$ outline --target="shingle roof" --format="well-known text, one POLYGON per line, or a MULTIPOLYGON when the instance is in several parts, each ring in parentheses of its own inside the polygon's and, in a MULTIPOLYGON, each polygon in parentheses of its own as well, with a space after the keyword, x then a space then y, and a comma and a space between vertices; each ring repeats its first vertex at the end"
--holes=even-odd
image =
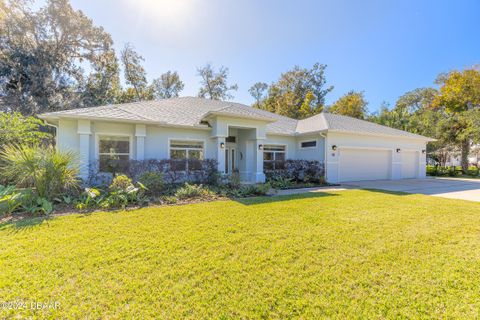
POLYGON ((170 99, 138 102, 68 110, 43 114, 39 116, 45 119, 62 118, 84 118, 138 122, 155 123, 162 125, 169 125, 193 127, 208 127, 200 122, 207 116, 213 114, 265 120, 267 124, 267 133, 272 134, 292 135, 303 134, 321 131, 330 131, 387 135, 429 140, 429 138, 362 120, 344 116, 327 113, 321 113, 315 116, 301 120, 296 120, 266 111, 250 107, 243 104, 233 102, 212 100, 193 97, 181 97, 170 99))
POLYGON ((419 135, 389 127, 381 125, 371 122, 359 119, 341 115, 323 112, 315 116, 302 120, 298 121, 296 133, 305 133, 318 131, 341 132, 356 133, 360 134, 383 135, 419 139, 434 140, 429 138, 419 135))

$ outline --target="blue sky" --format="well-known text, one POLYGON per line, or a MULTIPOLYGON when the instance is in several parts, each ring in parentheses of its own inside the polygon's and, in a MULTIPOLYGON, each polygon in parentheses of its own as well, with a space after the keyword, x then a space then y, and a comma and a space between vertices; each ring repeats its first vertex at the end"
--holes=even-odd
POLYGON ((240 85, 234 100, 248 104, 253 101, 247 90, 254 82, 261 81, 269 83, 277 80, 280 74, 295 65, 310 67, 316 62, 327 64, 327 82, 335 87, 326 100, 330 103, 349 90, 365 91, 370 111, 376 111, 383 100, 392 104, 405 92, 418 87, 431 86, 439 72, 468 67, 480 63, 480 0, 434 1, 369 1, 339 0, 335 1, 277 0, 107 0, 96 1, 72 0, 73 7, 81 10, 110 33, 118 50, 128 41, 144 56, 149 80, 169 70, 177 70, 186 85, 182 95, 197 95, 199 84, 195 69, 209 61, 215 66, 224 65, 230 69, 230 81, 240 85))

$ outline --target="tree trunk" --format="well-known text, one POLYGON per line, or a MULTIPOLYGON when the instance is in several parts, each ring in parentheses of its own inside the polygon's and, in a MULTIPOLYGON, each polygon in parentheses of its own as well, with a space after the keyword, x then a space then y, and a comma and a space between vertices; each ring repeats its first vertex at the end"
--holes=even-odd
POLYGON ((470 152, 470 142, 467 138, 467 140, 462 141, 461 146, 461 162, 462 170, 464 174, 467 172, 469 163, 468 161, 468 157, 470 152))

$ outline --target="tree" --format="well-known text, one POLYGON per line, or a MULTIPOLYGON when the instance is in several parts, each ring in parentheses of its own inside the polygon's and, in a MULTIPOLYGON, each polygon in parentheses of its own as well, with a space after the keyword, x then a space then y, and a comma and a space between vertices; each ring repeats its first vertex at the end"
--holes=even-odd
POLYGON ((232 85, 227 85, 227 80, 229 71, 228 68, 221 66, 217 73, 211 65, 212 64, 207 64, 203 67, 197 69, 198 74, 201 78, 201 85, 198 96, 214 100, 224 100, 233 99, 233 95, 228 92, 230 91, 234 91, 238 90, 238 86, 236 84, 232 85))
MULTIPOLYGON (((127 84, 132 86, 134 95, 133 101, 139 101, 151 98, 152 94, 152 88, 149 88, 146 77, 146 72, 141 63, 145 60, 141 55, 136 52, 131 44, 127 43, 121 53, 121 59, 123 66, 124 70, 124 74, 125 80, 127 84)), ((131 97, 131 95, 126 95, 126 97, 131 97)))
POLYGON ((322 111, 325 103, 325 97, 333 88, 332 86, 325 88, 326 81, 324 73, 327 66, 317 63, 311 69, 301 68, 297 66, 281 75, 278 81, 269 86, 267 97, 259 104, 255 107, 293 118, 298 119, 309 117, 322 111))
POLYGON ((49 111, 61 110, 73 106, 79 107, 83 106, 83 95, 79 93, 84 82, 84 71, 81 66, 94 63, 98 57, 111 50, 112 42, 110 35, 100 27, 94 26, 93 22, 80 11, 74 11, 67 0, 48 0, 45 6, 36 11, 31 10, 29 1, 12 1, 6 2, 6 9, 1 10, 0 29, 0 94, 3 98, 5 109, 11 111, 19 111, 26 115, 49 111))
POLYGON ((114 51, 110 50, 99 56, 93 63, 93 72, 88 77, 83 91, 84 99, 84 104, 87 106, 95 106, 113 104, 117 102, 122 90, 120 82, 119 69, 118 61, 114 51))
POLYGON ((352 90, 338 99, 333 105, 329 107, 328 112, 334 113, 352 117, 360 119, 365 119, 367 112, 367 108, 368 102, 365 100, 363 92, 356 92, 352 90))
POLYGON ((166 99, 176 97, 178 97, 180 92, 184 89, 184 83, 180 79, 179 75, 176 71, 174 72, 168 71, 160 76, 160 78, 153 80, 154 96, 157 99, 166 99))
POLYGON ((263 82, 256 82, 249 90, 250 95, 255 99, 254 107, 259 107, 261 103, 265 98, 265 93, 268 88, 267 84, 263 82))
POLYGON ((0 112, 0 146, 4 146, 8 144, 23 145, 53 144, 53 136, 44 130, 42 121, 37 118, 24 116, 17 112, 12 113, 0 112))
POLYGON ((445 116, 440 123, 441 130, 441 136, 446 140, 459 145, 461 152, 461 157, 462 169, 465 173, 468 168, 468 158, 470 151, 471 144, 478 141, 480 137, 480 71, 473 68, 460 71, 455 70, 446 74, 442 74, 437 78, 437 82, 440 86, 438 95, 436 95, 433 101, 433 105, 439 112, 443 112, 445 116))

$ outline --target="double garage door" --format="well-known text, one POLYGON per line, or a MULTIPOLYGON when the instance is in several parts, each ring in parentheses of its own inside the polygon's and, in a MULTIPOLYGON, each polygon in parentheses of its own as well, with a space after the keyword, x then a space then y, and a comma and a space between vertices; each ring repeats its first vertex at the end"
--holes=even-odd
MULTIPOLYGON (((368 149, 343 148, 339 150, 339 159, 338 168, 339 182, 351 181, 374 180, 387 180, 392 178, 392 150, 368 149)), ((417 175, 417 153, 406 151, 402 153, 401 170, 403 178, 415 178, 417 175)))

